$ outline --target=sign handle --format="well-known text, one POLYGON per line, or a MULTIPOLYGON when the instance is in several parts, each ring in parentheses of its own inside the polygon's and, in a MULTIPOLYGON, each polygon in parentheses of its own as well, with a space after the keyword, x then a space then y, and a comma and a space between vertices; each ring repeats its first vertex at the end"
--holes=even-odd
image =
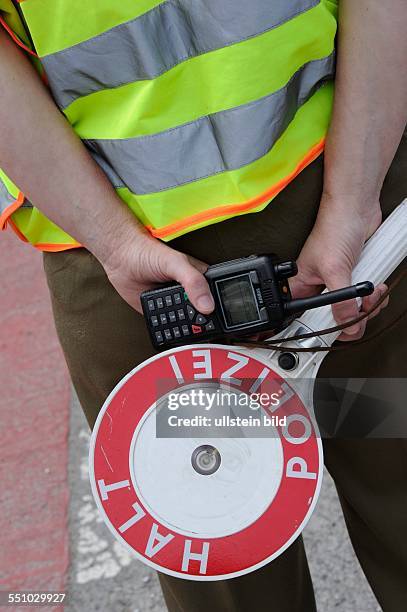
MULTIPOLYGON (((352 283, 357 283, 368 280, 377 285, 384 282, 407 256, 407 199, 405 199, 392 213, 365 244, 359 261, 352 272, 352 283)), ((336 325, 332 312, 331 306, 325 306, 316 310, 307 312, 299 319, 302 324, 314 331, 331 327, 336 325)), ((325 342, 330 346, 341 332, 335 332, 324 337, 325 342)))

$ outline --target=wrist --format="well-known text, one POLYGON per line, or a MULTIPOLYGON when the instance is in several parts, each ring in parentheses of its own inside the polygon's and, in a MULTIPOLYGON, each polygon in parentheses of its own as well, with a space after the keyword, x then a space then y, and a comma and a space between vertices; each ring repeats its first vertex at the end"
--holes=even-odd
POLYGON ((324 191, 322 195, 317 218, 317 225, 336 224, 339 232, 341 227, 355 226, 359 226, 361 231, 365 234, 365 239, 371 235, 381 223, 382 215, 379 198, 378 196, 367 197, 343 191, 336 193, 332 193, 324 191))
POLYGON ((351 206, 357 211, 363 213, 372 209, 372 207, 380 207, 380 194, 381 188, 377 186, 370 188, 350 184, 346 185, 345 182, 333 182, 328 180, 324 180, 322 200, 338 205, 342 202, 344 206, 351 206))
POLYGON ((344 144, 331 126, 325 150, 324 165, 323 195, 334 201, 346 201, 353 202, 353 206, 362 211, 370 209, 373 202, 378 202, 384 178, 380 161, 377 157, 366 150, 367 143, 363 144, 363 140, 351 151, 346 150, 344 144))
POLYGON ((81 243, 96 257, 103 267, 108 267, 112 269, 122 266, 126 258, 126 254, 139 243, 141 248, 141 243, 152 238, 148 232, 126 205, 121 202, 115 201, 109 215, 96 215, 92 229, 86 233, 86 239, 81 243))
POLYGON ((320 211, 329 211, 333 209, 345 212, 351 212, 356 215, 369 218, 377 214, 380 209, 379 193, 363 194, 344 189, 332 191, 324 187, 321 198, 320 211))

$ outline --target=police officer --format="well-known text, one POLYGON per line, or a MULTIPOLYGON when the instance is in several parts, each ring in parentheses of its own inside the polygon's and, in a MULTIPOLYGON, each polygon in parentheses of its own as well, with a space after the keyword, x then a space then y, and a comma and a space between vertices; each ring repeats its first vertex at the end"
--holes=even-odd
MULTIPOLYGON (((407 80, 405 67, 407 16, 404 0, 340 0, 334 104, 332 100, 337 3, 327 0, 223 2, 213 0, 129 3, 26 0, 22 3, 0 0, 2 30, 0 34, 0 197, 3 221, 43 252, 57 329, 77 393, 91 427, 108 393, 124 374, 153 353, 140 312, 139 293, 159 282, 175 280, 183 285, 196 309, 209 314, 214 304, 202 273, 208 264, 253 253, 272 251, 285 258, 299 258, 299 276, 291 283, 295 298, 348 285, 352 269, 366 240, 405 195, 407 80)), ((383 610, 394 612, 406 609, 407 539, 404 518, 407 514, 407 441, 400 439, 334 439, 325 441, 326 466, 335 480, 352 543, 364 571, 383 610)), ((301 537, 282 556, 257 572, 225 582, 194 583, 161 575, 160 579, 170 611, 245 610, 309 611, 316 609, 312 586, 301 537)), ((326 357, 321 375, 347 377, 406 377, 407 326, 403 318, 387 333, 385 327, 405 310, 407 285, 403 281, 394 292, 390 306, 368 325, 370 331, 384 330, 380 337, 326 357)), ((335 318, 341 322, 354 318, 359 309, 353 301, 334 306, 335 318)), ((364 322, 344 330, 341 341, 351 341, 364 335, 364 322)), ((368 310, 386 288, 380 285, 361 305, 368 310)))

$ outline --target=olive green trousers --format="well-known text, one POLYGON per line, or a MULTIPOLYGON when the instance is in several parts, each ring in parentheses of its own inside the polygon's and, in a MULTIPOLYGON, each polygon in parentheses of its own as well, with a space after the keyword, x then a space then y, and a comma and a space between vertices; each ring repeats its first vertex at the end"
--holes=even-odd
MULTIPOLYGON (((45 254, 44 259, 57 330, 79 399, 91 428, 106 397, 119 380, 139 363, 153 354, 142 317, 127 305, 111 286, 102 268, 92 255, 83 248, 71 251, 45 254)), ((402 612, 407 609, 407 439, 341 439, 324 440, 325 463, 336 484, 350 537, 359 561, 384 612, 402 612)), ((322 158, 305 169, 263 212, 240 216, 188 234, 173 241, 172 246, 210 264, 254 253, 273 252, 284 258, 296 258, 314 223, 322 190, 322 158)), ((315 610, 315 600, 302 539, 298 538, 285 553, 262 569, 239 578, 215 582, 195 582, 159 575, 167 605, 171 612, 306 612, 315 610)), ((407 317, 394 328, 366 344, 328 355, 322 363, 321 377, 407 377, 407 317)), ((406 196, 407 141, 404 137, 384 184, 381 201, 385 217, 406 196)), ((395 290, 388 308, 368 324, 368 333, 385 327, 407 306, 407 282, 403 281, 395 290)))

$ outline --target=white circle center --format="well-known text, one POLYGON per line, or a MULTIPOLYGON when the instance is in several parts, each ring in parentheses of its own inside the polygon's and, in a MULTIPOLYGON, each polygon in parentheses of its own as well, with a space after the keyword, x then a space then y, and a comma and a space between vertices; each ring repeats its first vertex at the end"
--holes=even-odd
MULTIPOLYGON (((130 450, 129 463, 133 486, 141 502, 156 520, 170 529, 184 535, 206 538, 224 537, 242 530, 255 522, 271 504, 278 490, 282 477, 284 460, 282 445, 276 428, 269 426, 269 434, 267 438, 161 438, 156 437, 155 404, 145 414, 134 432, 130 450), (213 445, 221 455, 220 467, 212 474, 198 474, 191 464, 191 457, 195 449, 202 445, 213 445)), ((254 416, 261 414, 259 409, 254 416)))

